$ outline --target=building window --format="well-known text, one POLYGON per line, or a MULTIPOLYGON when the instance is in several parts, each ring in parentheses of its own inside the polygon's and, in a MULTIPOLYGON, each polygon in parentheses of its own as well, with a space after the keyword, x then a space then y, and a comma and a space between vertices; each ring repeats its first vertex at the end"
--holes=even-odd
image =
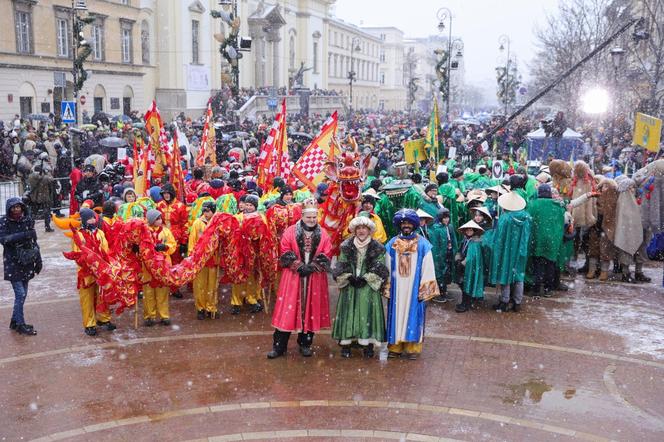
POLYGON ((318 42, 313 42, 313 73, 317 74, 318 72, 319 74, 318 61, 318 42))
POLYGON ((386 39, 386 34, 382 33, 380 35, 380 39, 383 41, 387 40, 386 39))
POLYGON ((142 60, 143 64, 150 64, 150 43, 149 24, 144 20, 141 24, 141 44, 142 60))
POLYGON ((295 70, 295 36, 291 35, 289 41, 289 69, 291 70, 295 70))
POLYGON ((104 24, 103 19, 97 18, 96 22, 92 24, 91 32, 92 40, 92 51, 93 59, 99 61, 103 61, 105 58, 105 45, 104 28, 104 24))
POLYGON ((16 34, 17 52, 26 54, 33 52, 32 23, 32 13, 28 6, 20 4, 16 4, 15 19, 16 34))
POLYGON ((382 51, 380 53, 380 62, 383 62, 384 63, 386 59, 385 53, 386 52, 382 51))
POLYGON ((380 84, 383 85, 385 84, 385 74, 386 73, 382 72, 380 74, 380 84))
POLYGON ((192 20, 191 24, 192 24, 191 30, 192 34, 192 64, 199 64, 200 60, 199 55, 199 42, 200 22, 197 20, 192 20))
POLYGON ((132 51, 133 47, 132 40, 132 23, 125 21, 121 21, 121 45, 122 63, 133 63, 133 56, 132 51))
POLYGON ((120 0, 120 3, 124 5, 130 5, 130 0, 120 0))
POLYGON ((69 57, 70 34, 69 29, 69 20, 61 18, 57 18, 56 23, 56 31, 57 53, 58 57, 69 57))

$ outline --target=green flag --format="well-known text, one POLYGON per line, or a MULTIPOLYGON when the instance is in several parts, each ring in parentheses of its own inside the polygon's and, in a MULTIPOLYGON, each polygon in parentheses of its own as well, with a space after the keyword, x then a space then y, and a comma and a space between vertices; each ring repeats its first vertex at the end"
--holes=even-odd
POLYGON ((427 151, 429 158, 434 158, 438 161, 438 132, 439 124, 438 109, 437 100, 435 96, 433 98, 433 108, 428 128, 427 135, 425 143, 425 150, 427 151))

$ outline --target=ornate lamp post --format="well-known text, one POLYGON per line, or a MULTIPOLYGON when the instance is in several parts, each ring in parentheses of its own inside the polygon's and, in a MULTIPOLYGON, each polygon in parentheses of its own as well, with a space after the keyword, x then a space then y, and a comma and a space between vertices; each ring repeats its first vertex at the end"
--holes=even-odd
POLYGON ((445 31, 445 22, 449 20, 448 44, 447 55, 447 75, 445 87, 446 94, 445 113, 447 118, 449 117, 450 99, 450 77, 451 63, 452 41, 452 13, 449 8, 442 7, 437 12, 437 17, 439 21, 438 29, 441 34, 445 31))
POLYGON ((504 89, 504 111, 505 117, 507 117, 508 111, 508 105, 509 101, 507 97, 507 89, 509 86, 509 79, 510 71, 509 73, 510 65, 510 37, 504 34, 499 37, 499 50, 502 52, 506 50, 505 76, 504 89))
POLYGON ((626 51, 620 47, 616 47, 610 50, 611 62, 614 68, 613 89, 613 98, 611 108, 611 115, 610 142, 611 149, 614 145, 615 129, 617 114, 618 90, 619 92, 618 83, 619 69, 621 68, 623 59, 626 51))
POLYGON ((349 82, 349 117, 352 116, 353 108, 353 84, 356 79, 356 74, 354 70, 354 52, 358 51, 358 52, 362 49, 359 45, 359 37, 353 37, 351 42, 350 55, 350 70, 347 75, 349 82))

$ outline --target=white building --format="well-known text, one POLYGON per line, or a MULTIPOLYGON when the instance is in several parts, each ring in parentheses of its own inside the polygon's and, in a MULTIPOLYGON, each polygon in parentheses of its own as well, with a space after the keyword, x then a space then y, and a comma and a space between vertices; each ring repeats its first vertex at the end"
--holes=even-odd
POLYGON ((405 55, 404 36, 404 32, 394 27, 364 27, 361 29, 380 39, 379 56, 379 74, 380 96, 378 104, 378 109, 395 110, 405 110, 407 107, 407 89, 408 77, 407 73, 412 65, 407 65, 405 55))

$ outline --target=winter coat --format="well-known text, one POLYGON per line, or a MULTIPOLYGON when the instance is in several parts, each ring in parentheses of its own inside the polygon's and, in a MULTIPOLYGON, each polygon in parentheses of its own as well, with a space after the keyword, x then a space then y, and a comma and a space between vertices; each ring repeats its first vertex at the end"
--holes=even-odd
POLYGON ((532 229, 530 237, 530 256, 539 257, 543 257, 551 261, 557 262, 559 252, 562 245, 564 230, 564 219, 565 209, 559 201, 548 198, 538 198, 531 201, 527 209, 528 212, 532 218, 532 229))
POLYGON ((52 176, 48 173, 32 172, 28 178, 28 184, 30 188, 30 200, 35 204, 52 204, 52 186, 53 180, 52 176))
POLYGON ((87 199, 93 199, 95 206, 102 206, 103 198, 102 186, 97 178, 97 177, 84 178, 76 185, 75 196, 76 200, 80 203, 87 199))
POLYGON ((490 274, 490 281, 495 284, 505 285, 525 281, 525 270, 528 254, 528 248, 531 234, 532 218, 524 209, 519 211, 506 211, 499 217, 495 233, 494 240, 491 246, 492 250, 490 274))
POLYGON ((3 247, 3 255, 4 279, 8 281, 28 281, 41 271, 42 265, 41 255, 38 252, 38 258, 34 264, 27 266, 20 264, 18 259, 19 255, 19 250, 23 248, 35 248, 39 250, 37 243, 37 236, 34 227, 34 221, 30 216, 26 207, 23 203, 20 198, 14 197, 8 199, 6 203, 6 215, 0 218, 0 243, 3 247), (16 221, 9 218, 10 208, 16 205, 21 205, 25 214, 20 219, 16 221))

